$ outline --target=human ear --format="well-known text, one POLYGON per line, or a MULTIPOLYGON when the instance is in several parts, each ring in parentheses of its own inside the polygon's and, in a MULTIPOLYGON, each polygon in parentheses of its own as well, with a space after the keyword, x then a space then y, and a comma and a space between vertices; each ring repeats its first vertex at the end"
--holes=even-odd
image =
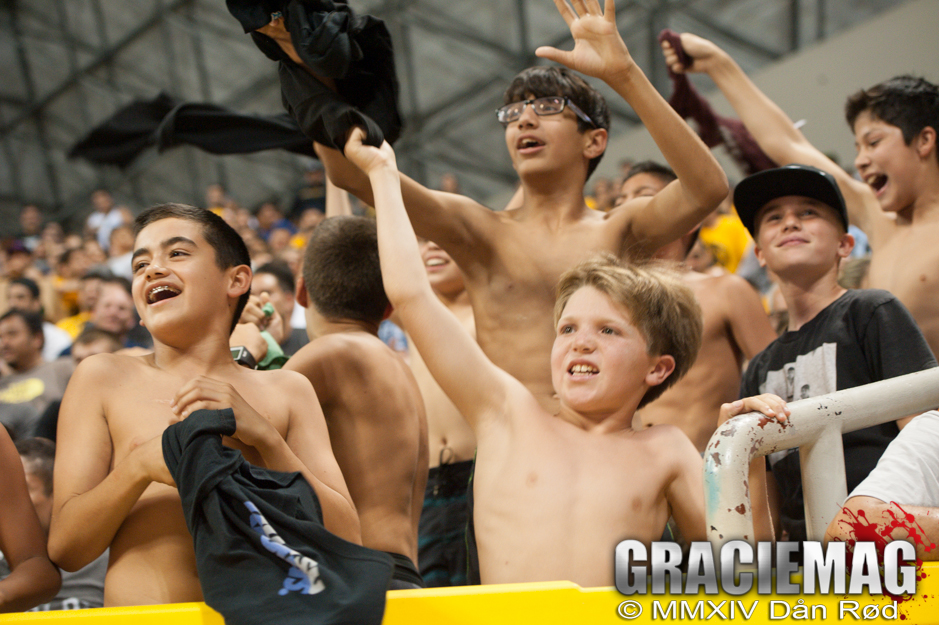
POLYGON ((839 240, 838 255, 841 258, 847 258, 851 253, 855 244, 855 238, 850 233, 844 233, 839 240))
POLYGON ((936 149, 936 130, 930 126, 925 126, 920 132, 916 140, 916 150, 919 157, 923 159, 931 158, 936 149))
POLYGON ((230 297, 237 298, 250 291, 252 277, 252 272, 249 266, 245 265, 238 265, 229 269, 229 277, 230 281, 228 289, 228 294, 230 297))
POLYGON ((295 298, 297 303, 304 308, 309 308, 309 300, 304 279, 302 276, 298 280, 296 289, 295 298))
POLYGON ((606 129, 599 128, 590 130, 584 133, 584 156, 589 160, 597 157, 603 154, 606 150, 608 139, 608 133, 606 129))
POLYGON ((754 247, 754 254, 758 261, 760 267, 766 267, 766 261, 763 255, 760 247, 755 242, 754 247))
POLYGON ((663 382, 672 374, 675 369, 675 361, 673 356, 669 355, 662 355, 658 357, 651 370, 647 373, 645 381, 650 386, 656 386, 663 382))

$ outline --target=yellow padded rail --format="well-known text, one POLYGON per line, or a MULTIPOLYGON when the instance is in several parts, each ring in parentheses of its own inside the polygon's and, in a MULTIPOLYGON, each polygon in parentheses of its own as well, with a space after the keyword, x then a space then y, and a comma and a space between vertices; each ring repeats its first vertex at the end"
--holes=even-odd
MULTIPOLYGON (((610 588, 581 588, 571 582, 558 582, 417 590, 389 591, 383 625, 443 624, 448 625, 516 625, 534 623, 541 625, 623 625, 630 622, 639 625, 677 621, 694 623, 730 619, 731 603, 734 609, 733 620, 754 625, 822 621, 820 607, 825 606, 827 620, 846 623, 900 623, 912 625, 939 625, 939 563, 926 563, 922 568, 916 596, 898 604, 896 616, 879 614, 873 618, 864 618, 867 607, 869 616, 876 606, 880 609, 891 602, 884 597, 816 595, 759 595, 753 592, 741 597, 727 595, 637 596, 626 597, 610 588), (857 602, 858 621, 849 613, 839 614, 842 601, 857 602), (798 618, 795 610, 801 606, 807 610, 816 609, 815 618, 798 618), (782 617, 788 606, 791 614, 782 617)), ((68 622, 82 625, 225 625, 220 615, 201 602, 158 606, 113 608, 59 612, 0 615, 0 624, 29 622, 56 625, 68 622)))

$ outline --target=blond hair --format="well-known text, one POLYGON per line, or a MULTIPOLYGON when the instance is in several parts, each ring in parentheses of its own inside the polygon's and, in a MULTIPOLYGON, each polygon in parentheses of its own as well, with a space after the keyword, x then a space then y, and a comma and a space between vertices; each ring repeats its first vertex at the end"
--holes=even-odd
POLYGON ((663 383, 650 388, 640 402, 639 408, 660 396, 669 387, 676 382, 690 369, 700 349, 703 326, 701 309, 693 293, 670 264, 658 260, 634 264, 625 264, 611 254, 603 254, 582 263, 564 274, 559 281, 554 312, 555 326, 572 294, 589 285, 605 294, 628 311, 631 323, 640 331, 646 342, 649 356, 671 355, 675 361, 675 369, 663 383))

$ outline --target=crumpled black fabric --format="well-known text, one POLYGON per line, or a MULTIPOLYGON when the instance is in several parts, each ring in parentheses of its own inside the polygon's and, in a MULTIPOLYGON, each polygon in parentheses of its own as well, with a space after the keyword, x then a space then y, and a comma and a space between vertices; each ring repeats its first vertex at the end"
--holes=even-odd
MULTIPOLYGON (((709 148, 724 144, 731 156, 748 176, 761 171, 777 167, 776 163, 765 154, 742 122, 736 119, 723 117, 715 113, 709 103, 695 89, 685 74, 676 74, 668 67, 668 72, 673 84, 673 93, 668 102, 681 117, 694 119, 698 125, 698 135, 709 148)), ((679 34, 669 29, 665 29, 658 36, 659 42, 668 41, 677 54, 679 62, 686 67, 693 63, 693 59, 686 53, 681 45, 679 34)))
POLYGON ((161 437, 165 463, 177 485, 187 525, 193 539, 199 580, 206 604, 221 613, 227 625, 381 625, 387 591, 394 566, 389 555, 350 543, 328 532, 323 526, 322 513, 317 495, 301 474, 272 471, 248 464, 240 451, 222 445, 221 435, 232 435, 237 427, 231 408, 222 410, 197 410, 184 420, 170 425, 161 437))
POLYGON ((344 0, 292 0, 278 3, 264 0, 226 0, 229 10, 268 58, 279 61, 284 106, 297 121, 308 137, 335 149, 343 150, 347 130, 356 125, 366 128, 366 143, 378 147, 384 139, 392 144, 400 135, 402 124, 398 108, 399 85, 396 76, 391 37, 383 21, 368 15, 356 15, 344 0), (270 22, 273 11, 281 12, 298 56, 314 75, 335 80, 336 92, 330 89, 292 62, 273 39, 254 31, 270 22))
POLYGON ((214 104, 183 102, 163 93, 150 100, 135 100, 98 125, 70 149, 68 158, 83 158, 97 164, 107 164, 125 168, 147 149, 154 147, 161 151, 185 144, 192 145, 210 153, 223 155, 252 153, 272 149, 284 149, 291 152, 315 157, 310 140, 301 132, 297 124, 289 115, 282 113, 271 116, 245 115, 214 104))

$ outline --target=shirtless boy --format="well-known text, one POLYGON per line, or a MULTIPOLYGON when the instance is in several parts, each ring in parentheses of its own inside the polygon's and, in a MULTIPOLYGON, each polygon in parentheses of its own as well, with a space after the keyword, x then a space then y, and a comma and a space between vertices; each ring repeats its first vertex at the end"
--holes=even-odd
MULTIPOLYGON (((422 396, 427 414, 430 468, 419 529, 419 563, 421 573, 427 586, 453 586, 467 584, 467 555, 466 534, 468 510, 467 494, 476 446, 475 436, 468 423, 431 374, 412 340, 409 344, 410 364, 422 396)), ((454 315, 469 335, 475 338, 475 328, 473 312, 460 270, 448 254, 433 242, 420 239, 420 252, 431 287, 444 306, 454 315)))
POLYGON ((238 234, 210 211, 168 203, 148 210, 137 218, 135 249, 132 261, 134 302, 142 321, 154 337, 154 353, 145 356, 97 355, 85 359, 76 370, 62 403, 59 424, 53 511, 49 543, 51 559, 68 572, 83 567, 110 546, 110 562, 105 584, 105 605, 138 605, 198 601, 202 599, 192 541, 184 521, 180 500, 163 458, 161 437, 170 422, 188 416, 193 410, 233 408, 237 424, 236 437, 225 442, 242 451, 249 462, 278 471, 301 471, 318 495, 327 529, 348 540, 359 541, 359 523, 348 492, 329 445, 329 436, 314 392, 308 381, 294 372, 251 370, 234 363, 227 340, 248 296, 251 279, 247 249, 238 234))
POLYGON ((705 72, 714 80, 766 154, 779 164, 797 163, 815 166, 834 175, 846 202, 850 222, 867 234, 872 252, 867 286, 892 292, 909 310, 935 354, 939 348, 939 298, 934 297, 939 284, 939 201, 939 154, 936 136, 939 131, 939 87, 924 80, 905 76, 897 77, 851 96, 846 103, 846 118, 855 135, 857 154, 854 164, 864 182, 857 181, 810 144, 785 113, 761 93, 729 55, 709 41, 688 33, 680 35, 683 49, 694 61, 690 67, 682 67, 670 46, 663 44, 667 61, 673 71, 705 72))
POLYGON ((700 311, 690 290, 666 270, 622 266, 610 256, 584 263, 562 277, 556 308, 556 337, 549 361, 561 408, 556 416, 544 409, 533 394, 518 380, 493 364, 431 290, 412 227, 404 208, 394 153, 386 142, 381 149, 362 145, 363 131, 354 128, 344 154, 368 174, 375 193, 381 263, 386 292, 404 322, 432 374, 475 431, 478 447, 474 482, 476 535, 483 584, 567 579, 586 587, 613 585, 612 551, 620 540, 631 537, 648 543, 659 538, 671 513, 685 536, 698 541, 705 537, 701 459, 690 442, 678 429, 668 425, 636 432, 631 427, 633 412, 688 369, 700 344, 700 311))
POLYGON ((298 298, 305 311, 310 342, 289 359, 284 368, 304 374, 315 388, 326 419, 333 451, 345 478, 360 518, 363 546, 389 553, 396 562, 391 589, 418 588, 424 585, 417 568, 418 525, 427 475, 427 428, 422 400, 415 379, 405 361, 378 338, 378 327, 390 308, 382 284, 375 221, 362 217, 344 216, 327 218, 312 232, 304 254, 303 274, 298 286, 298 298))
MULTIPOLYGON (((734 401, 738 396, 743 363, 765 348, 776 336, 754 289, 743 279, 734 275, 709 276, 694 271, 683 264, 682 278, 692 290, 702 310, 703 318, 702 345, 694 364, 685 376, 659 398, 637 412, 634 427, 638 428, 667 423, 680 427, 702 454, 715 429, 722 404, 734 401)), ((636 164, 627 175, 620 192, 623 201, 656 194, 676 177, 668 168, 650 161, 636 164)), ((694 234, 689 234, 659 250, 655 257, 683 263, 694 234)))
MULTIPOLYGON (((698 137, 659 95, 632 58, 616 28, 613 0, 607 0, 604 11, 597 0, 575 1, 572 8, 565 0, 554 0, 575 41, 573 52, 540 46, 537 56, 564 64, 565 68, 539 66, 521 72, 510 85, 497 118, 505 125, 505 143, 521 182, 521 207, 495 212, 465 196, 431 190, 402 175, 401 184, 406 208, 417 234, 441 245, 462 270, 475 315, 478 342, 489 359, 527 387, 549 411, 557 408, 547 355, 555 335, 551 317, 557 281, 563 272, 600 251, 631 260, 651 256, 657 249, 688 232, 720 203, 728 191, 725 174, 698 137), (602 96, 570 69, 603 80, 621 96, 639 116, 679 178, 654 198, 637 199, 607 213, 590 210, 583 199, 586 180, 605 152, 610 115, 602 96)), ((376 196, 366 176, 337 151, 316 146, 331 179, 373 206, 376 196)))

